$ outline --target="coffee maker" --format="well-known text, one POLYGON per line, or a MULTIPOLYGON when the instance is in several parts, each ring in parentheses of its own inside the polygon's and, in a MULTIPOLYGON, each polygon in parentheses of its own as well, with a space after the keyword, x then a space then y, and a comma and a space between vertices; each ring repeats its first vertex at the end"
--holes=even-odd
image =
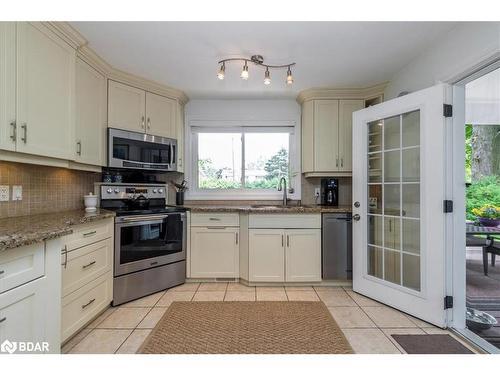
POLYGON ((321 179, 321 205, 334 206, 338 206, 338 179, 321 179))

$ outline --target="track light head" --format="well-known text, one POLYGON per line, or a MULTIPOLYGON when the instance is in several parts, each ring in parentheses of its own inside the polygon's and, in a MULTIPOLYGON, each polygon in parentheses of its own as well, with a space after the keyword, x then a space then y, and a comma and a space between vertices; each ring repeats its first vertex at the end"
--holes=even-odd
POLYGON ((270 73, 268 68, 266 68, 264 82, 265 85, 269 85, 271 82, 270 73))
POLYGON ((293 78, 290 66, 289 65, 287 72, 287 76, 286 81, 287 85, 289 85, 293 84, 294 81, 293 78))
POLYGON ((249 77, 248 66, 246 60, 241 73, 241 77, 243 80, 247 80, 249 77))
POLYGON ((217 75, 217 76, 219 80, 223 80, 225 77, 225 63, 222 63, 217 75))

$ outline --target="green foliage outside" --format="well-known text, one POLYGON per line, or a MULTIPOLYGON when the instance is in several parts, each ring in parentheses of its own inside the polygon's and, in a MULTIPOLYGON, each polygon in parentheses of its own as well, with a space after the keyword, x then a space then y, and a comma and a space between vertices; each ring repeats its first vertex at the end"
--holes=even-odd
POLYGON ((471 184, 466 190, 466 214, 468 220, 475 220, 477 216, 473 214, 473 209, 479 209, 486 205, 500 206, 500 176, 487 176, 471 184))
POLYGON ((471 181, 472 173, 472 142, 473 126, 469 124, 468 123, 465 127, 465 181, 468 183, 472 182, 471 181))
MULTIPOLYGON (((250 189, 275 189, 278 185, 279 181, 281 177, 288 177, 288 171, 289 161, 287 149, 282 148, 268 160, 264 164, 264 169, 266 173, 263 179, 253 181, 245 183, 245 188, 250 189)), ((234 181, 222 178, 224 169, 218 169, 214 167, 212 161, 209 159, 203 159, 198 161, 199 175, 200 175, 199 184, 199 189, 238 189, 242 188, 240 181, 234 181)))

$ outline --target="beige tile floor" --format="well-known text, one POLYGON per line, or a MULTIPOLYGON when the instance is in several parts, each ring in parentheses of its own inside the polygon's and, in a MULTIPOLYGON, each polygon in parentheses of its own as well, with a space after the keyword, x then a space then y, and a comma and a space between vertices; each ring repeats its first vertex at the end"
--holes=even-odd
POLYGON ((450 333, 353 292, 350 288, 336 287, 249 287, 236 283, 188 283, 183 285, 145 297, 118 307, 110 307, 99 316, 84 329, 66 343, 62 349, 62 353, 113 353, 126 354, 135 353, 173 301, 323 301, 340 327, 356 353, 371 353, 375 354, 392 353, 405 353, 390 335, 395 334, 425 334, 450 333))

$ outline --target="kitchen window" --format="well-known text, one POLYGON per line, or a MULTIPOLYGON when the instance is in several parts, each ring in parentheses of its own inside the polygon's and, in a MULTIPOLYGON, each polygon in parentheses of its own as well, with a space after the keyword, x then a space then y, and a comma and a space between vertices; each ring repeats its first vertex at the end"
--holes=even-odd
MULTIPOLYGON (((267 127, 263 126, 243 127, 196 127, 191 127, 192 157, 191 166, 192 170, 189 197, 193 199, 204 199, 208 198, 219 199, 281 199, 283 193, 276 191, 280 178, 285 177, 289 186, 296 188, 301 179, 297 171, 295 127, 290 126, 267 127)), ((298 193, 288 195, 293 199, 298 199, 298 193)))

